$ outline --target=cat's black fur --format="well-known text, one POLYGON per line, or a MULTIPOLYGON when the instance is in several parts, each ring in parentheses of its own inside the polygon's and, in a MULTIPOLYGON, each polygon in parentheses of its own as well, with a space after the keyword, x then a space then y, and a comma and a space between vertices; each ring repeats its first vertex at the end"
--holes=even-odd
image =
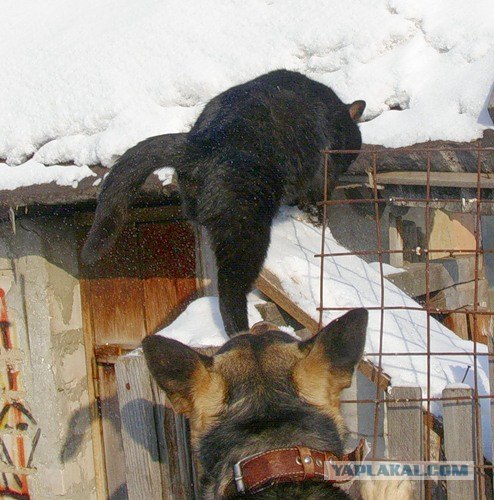
MULTIPOLYGON (((209 102, 188 134, 163 135, 147 139, 127 151, 112 169, 103 184, 95 219, 81 256, 87 262, 93 261, 112 244, 123 224, 127 208, 148 176, 159 167, 172 166, 176 170, 182 202, 187 217, 206 228, 209 234, 217 260, 220 307, 226 331, 230 334, 247 329, 246 295, 261 269, 269 245, 271 223, 281 203, 311 204, 321 200, 323 193, 323 149, 360 150, 361 136, 356 122, 365 108, 365 101, 356 101, 350 105, 344 104, 331 89, 296 72, 277 70, 227 90, 209 102)), ((334 155, 330 170, 331 182, 348 169, 356 154, 334 155)))

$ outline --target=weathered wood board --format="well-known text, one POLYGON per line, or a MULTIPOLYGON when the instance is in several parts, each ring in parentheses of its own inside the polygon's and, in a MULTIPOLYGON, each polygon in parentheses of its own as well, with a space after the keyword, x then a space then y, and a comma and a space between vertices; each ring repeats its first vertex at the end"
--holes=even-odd
MULTIPOLYGON (((422 398, 422 390, 417 387, 392 387, 389 392, 389 401, 387 406, 388 450, 389 458, 393 460, 405 461, 421 461, 423 458, 423 434, 424 426, 422 405, 420 401, 407 401, 422 398), (392 399, 398 399, 400 402, 393 402, 392 399)), ((413 499, 420 500, 424 495, 424 483, 421 481, 413 481, 413 499)))
MULTIPOLYGON (((432 293, 459 284, 473 281, 475 277, 475 255, 462 255, 452 258, 446 258, 431 260, 429 264, 429 292, 432 293)), ((425 295, 427 291, 426 268, 426 264, 422 262, 409 264, 404 272, 387 275, 385 278, 393 283, 412 297, 417 297, 425 295)), ((479 262, 479 276, 483 276, 483 271, 481 262, 479 262)))
MULTIPOLYGON (((446 430, 444 434, 444 444, 446 460, 453 461, 469 461, 476 462, 475 443, 480 447, 482 442, 481 437, 476 435, 474 403, 472 399, 473 394, 473 390, 469 388, 446 388, 443 392, 443 398, 449 398, 458 397, 463 398, 467 397, 469 399, 450 400, 442 401, 444 426, 446 430)), ((463 500, 469 498, 483 498, 478 489, 478 485, 475 480, 469 481, 464 480, 456 481, 447 481, 448 497, 449 500, 463 500)), ((480 456, 484 456, 481 452, 480 456)))

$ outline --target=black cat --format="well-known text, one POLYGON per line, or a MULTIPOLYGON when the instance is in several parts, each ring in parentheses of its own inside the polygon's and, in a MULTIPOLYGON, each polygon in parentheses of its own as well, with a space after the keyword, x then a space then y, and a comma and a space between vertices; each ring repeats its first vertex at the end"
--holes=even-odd
MULTIPOLYGON (((85 262, 93 261, 112 245, 123 225, 127 209, 147 177, 155 170, 164 166, 175 167, 184 211, 189 218, 207 229, 217 260, 220 307, 225 329, 229 335, 248 329, 246 305, 246 295, 261 270, 269 245, 271 223, 282 203, 314 204, 323 198, 323 149, 360 150, 361 135, 356 122, 361 116, 365 107, 365 101, 356 101, 349 105, 343 103, 331 89, 296 72, 277 70, 227 90, 209 102, 188 134, 171 134, 148 138, 127 151, 113 167, 103 183, 94 222, 81 255, 85 262)), ((333 156, 330 172, 332 184, 350 165, 357 154, 342 154, 333 156)))

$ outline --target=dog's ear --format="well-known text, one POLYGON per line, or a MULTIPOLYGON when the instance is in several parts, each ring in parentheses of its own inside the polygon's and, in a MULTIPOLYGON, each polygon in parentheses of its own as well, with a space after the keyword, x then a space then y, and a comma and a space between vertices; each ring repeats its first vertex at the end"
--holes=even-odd
POLYGON ((213 359, 198 353, 191 348, 178 341, 157 335, 153 335, 145 338, 142 343, 143 350, 148 368, 160 387, 165 391, 176 412, 189 415, 192 410, 198 384, 207 384, 210 377, 208 369, 213 359))
POLYGON ((309 340, 299 343, 299 347, 303 356, 296 365, 293 372, 293 379, 299 395, 302 399, 329 415, 336 424, 338 430, 343 436, 345 426, 340 410, 340 395, 342 390, 350 386, 355 366, 360 361, 364 348, 368 314, 365 309, 354 309, 332 322, 309 340))
POLYGON ((316 335, 310 339, 300 344, 300 348, 304 351, 308 351, 308 357, 318 358, 318 362, 327 364, 329 362, 332 367, 345 370, 353 370, 362 357, 365 345, 366 331, 368 319, 368 313, 366 309, 361 308, 359 309, 354 309, 333 321, 324 328, 316 335))
POLYGON ((362 116, 366 106, 366 102, 362 100, 357 100, 352 103, 348 105, 347 105, 350 116, 351 117, 353 121, 358 121, 362 116))

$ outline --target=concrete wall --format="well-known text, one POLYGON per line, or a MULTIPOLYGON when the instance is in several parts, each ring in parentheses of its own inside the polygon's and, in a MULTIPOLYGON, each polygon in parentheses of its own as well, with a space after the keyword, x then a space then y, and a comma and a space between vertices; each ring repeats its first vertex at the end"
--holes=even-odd
POLYGON ((79 284, 77 274, 76 240, 74 228, 70 219, 57 218, 18 219, 14 232, 10 224, 0 224, 0 283, 8 287, 7 300, 10 321, 17 335, 18 346, 24 351, 23 376, 26 393, 26 401, 41 431, 40 439, 33 457, 33 465, 37 470, 29 479, 29 490, 34 499, 85 499, 96 498, 93 452, 90 434, 90 419, 79 284))

